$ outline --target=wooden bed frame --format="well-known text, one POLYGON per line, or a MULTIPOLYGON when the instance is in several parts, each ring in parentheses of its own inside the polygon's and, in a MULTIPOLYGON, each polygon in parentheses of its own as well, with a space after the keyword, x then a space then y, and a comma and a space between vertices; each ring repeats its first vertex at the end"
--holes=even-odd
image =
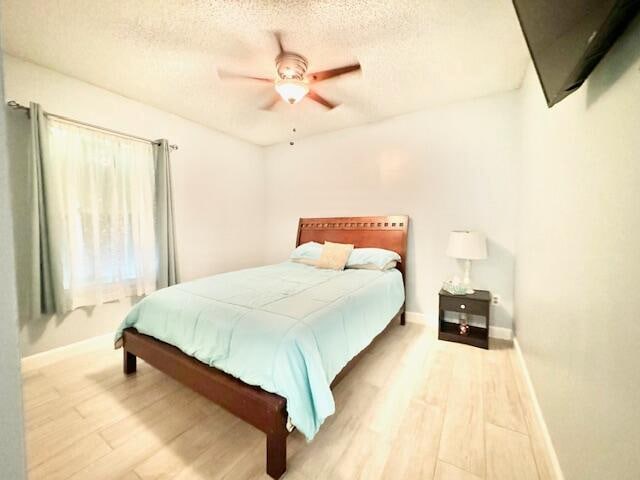
MULTIPOLYGON (((286 472, 286 445, 288 433, 287 422, 286 399, 278 395, 247 384, 213 367, 207 365, 185 354, 175 347, 138 332, 134 329, 125 329, 123 337, 123 368, 125 374, 133 374, 136 370, 136 360, 138 356, 151 365, 216 403, 231 413, 266 433, 266 470, 268 475, 276 480, 286 472)), ((298 228, 296 246, 309 241, 324 242, 352 243, 357 247, 377 247, 397 251, 402 260, 398 267, 406 284, 405 276, 408 221, 408 216, 375 216, 370 217, 320 218, 300 218, 298 228)), ((363 351, 349 362, 336 377, 331 384, 332 389, 350 371, 362 355, 363 351)), ((404 305, 388 324, 399 318, 401 325, 405 324, 404 305)))

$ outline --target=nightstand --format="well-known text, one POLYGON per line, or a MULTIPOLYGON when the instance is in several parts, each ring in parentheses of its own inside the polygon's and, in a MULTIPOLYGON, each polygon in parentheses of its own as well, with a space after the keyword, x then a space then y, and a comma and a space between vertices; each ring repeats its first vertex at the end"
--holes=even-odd
POLYGON ((454 295, 442 289, 439 294, 439 321, 438 338, 441 340, 451 341, 488 349, 488 339, 490 316, 491 292, 477 289, 473 294, 463 295, 454 295), (481 316, 485 318, 485 327, 469 325, 469 332, 465 335, 459 333, 459 324, 453 322, 445 321, 445 311, 464 313, 468 315, 481 316))

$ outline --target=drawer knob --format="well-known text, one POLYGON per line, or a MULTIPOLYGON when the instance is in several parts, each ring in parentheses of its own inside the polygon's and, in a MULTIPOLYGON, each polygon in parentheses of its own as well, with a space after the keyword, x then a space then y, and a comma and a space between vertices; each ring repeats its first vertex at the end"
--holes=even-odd
POLYGON ((460 307, 461 309, 465 309, 466 308, 465 304, 461 304, 460 307))

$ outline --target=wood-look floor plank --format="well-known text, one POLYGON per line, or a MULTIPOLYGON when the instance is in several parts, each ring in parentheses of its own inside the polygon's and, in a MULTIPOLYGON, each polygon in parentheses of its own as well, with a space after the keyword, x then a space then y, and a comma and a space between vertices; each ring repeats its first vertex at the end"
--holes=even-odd
POLYGON ((30 376, 33 372, 44 373, 49 370, 60 371, 64 369, 72 370, 71 365, 76 365, 81 364, 87 360, 92 360, 100 356, 112 356, 116 352, 106 343, 99 345, 94 345, 92 348, 84 349, 77 351, 73 348, 66 348, 56 349, 23 358, 21 364, 21 369, 23 377, 30 376))
POLYGON ((397 367, 399 360, 389 355, 366 353, 363 358, 365 369, 363 381, 380 388, 385 386, 393 372, 397 367))
POLYGON ((387 384, 375 396, 370 407, 368 414, 362 416, 364 422, 369 428, 377 433, 381 434, 381 438, 388 440, 395 436, 402 422, 404 416, 403 413, 408 409, 416 387, 422 374, 419 369, 412 369, 402 368, 395 371, 391 378, 388 379, 387 384))
POLYGON ((77 421, 85 420, 76 409, 71 408, 60 412, 48 421, 36 426, 30 426, 26 431, 26 439, 29 444, 39 443, 50 437, 58 434, 77 421))
POLYGON ((81 416, 72 406, 64 396, 48 402, 44 403, 24 412, 25 416, 25 427, 28 432, 32 432, 61 417, 61 416, 70 415, 81 416))
POLYGON ((199 409, 184 408, 172 410, 170 415, 166 415, 152 424, 145 430, 136 432, 117 448, 69 478, 75 480, 105 480, 122 477, 126 474, 169 442, 201 421, 205 417, 199 409))
POLYGON ((159 394, 169 391, 173 387, 177 387, 177 383, 167 378, 159 372, 153 372, 155 373, 140 377, 134 375, 126 382, 108 390, 103 390, 99 393, 75 405, 78 412, 86 418, 96 417, 102 414, 109 414, 113 409, 117 409, 126 404, 128 406, 132 404, 132 400, 144 398, 155 391, 160 390, 159 394))
POLYGON ((549 452, 547 448, 542 427, 537 420, 533 400, 530 396, 523 372, 520 366, 515 350, 511 348, 509 356, 514 373, 515 381, 522 407, 523 414, 531 444, 539 476, 541 480, 556 480, 549 452))
POLYGON ((142 480, 165 480, 173 478, 186 469, 201 455, 217 443, 223 441, 229 429, 233 428, 240 420, 219 408, 217 413, 209 416, 158 450, 151 456, 135 467, 135 471, 142 480))
POLYGON ((93 433, 78 440, 67 448, 60 454, 52 457, 29 471, 29 480, 64 480, 104 456, 111 452, 111 449, 98 433, 93 433))
POLYGON ((263 434, 245 422, 237 422, 226 434, 222 440, 217 442, 194 460, 190 465, 175 476, 175 480, 217 480, 224 477, 243 457, 246 452, 255 448, 259 445, 265 446, 265 438, 263 434))
POLYGON ((118 480, 141 480, 139 476, 133 471, 129 471, 131 472, 128 472, 124 475, 119 478, 118 480))
POLYGON ((478 349, 462 345, 451 344, 448 348, 455 352, 455 362, 448 397, 445 417, 439 451, 439 458, 445 462, 452 464, 479 476, 483 476, 485 471, 484 430, 483 398, 482 393, 482 352, 478 349))
POLYGON ((529 439, 526 435, 507 429, 487 423, 486 430, 487 474, 487 480, 538 480, 537 470, 529 439))
MULTIPOLYGON (((264 443, 258 443, 250 449, 222 475, 221 480, 235 480, 239 479, 254 480, 272 480, 265 472, 265 458, 264 443)), ((290 436, 287 447, 288 455, 295 455, 298 450, 306 447, 306 442, 302 440, 299 436, 290 436)), ((286 476, 287 480, 291 478, 302 480, 308 480, 300 472, 294 469, 289 466, 286 476)))
POLYGON ((433 477, 437 460, 441 431, 444 418, 444 410, 438 407, 415 401, 410 404, 400 430, 394 439, 392 448, 387 459, 382 478, 386 480, 394 480, 400 478, 429 480, 433 477))
MULTIPOLYGON (((296 471, 287 471, 286 473, 286 477, 283 477, 287 480, 310 480, 309 478, 300 473, 296 471)), ((268 477, 263 480, 268 480, 272 478, 267 476, 268 477)))
POLYGON ((425 325, 409 323, 402 329, 406 331, 405 337, 401 339, 404 345, 397 345, 391 354, 396 355, 400 353, 400 361, 404 366, 417 369, 423 372, 425 362, 437 344, 437 338, 434 332, 425 325), (403 351, 399 351, 401 347, 403 351))
MULTIPOLYGON (((122 374, 122 369, 120 361, 109 365, 99 362, 85 367, 79 372, 74 372, 69 374, 57 375, 50 373, 46 376, 54 381, 57 389, 65 396, 78 401, 86 397, 87 391, 98 391, 108 389, 112 389, 122 384, 131 383, 130 378, 122 374)), ((156 373, 151 367, 144 368, 144 362, 141 362, 134 378, 141 378, 150 373, 156 373)))
MULTIPOLYGON (((288 456, 288 468, 302 473, 310 479, 318 479, 329 478, 330 471, 352 441, 359 424, 359 419, 352 417, 347 417, 342 421, 332 423, 329 428, 323 429, 317 434, 312 443, 308 444, 312 448, 301 448, 295 453, 288 456)), ((298 432, 290 436, 288 446, 293 441, 306 445, 306 440, 298 432)))
POLYGON ((141 409, 136 415, 129 415, 123 418, 119 421, 101 429, 100 434, 110 446, 114 449, 127 442, 130 437, 140 432, 143 432, 163 418, 168 412, 191 408, 196 398, 197 393, 184 389, 177 389, 151 404, 146 408, 141 409))
MULTIPOLYGON (((121 364, 108 367, 102 365, 91 368, 87 365, 83 365, 82 368, 78 368, 73 373, 62 375, 56 375, 51 373, 47 375, 42 374, 41 376, 60 393, 60 401, 73 405, 77 404, 84 400, 104 391, 111 390, 122 384, 130 384, 129 378, 122 374, 121 364)), ((146 374, 154 371, 149 368, 144 368, 142 371, 136 374, 136 378, 142 377, 146 374)), ((27 414, 42 408, 47 408, 43 405, 39 405, 26 409, 27 414)), ((30 397, 30 391, 25 388, 25 397, 30 397)), ((60 402, 53 401, 48 404, 53 405, 60 402)))
POLYGON ((32 375, 28 380, 23 381, 24 406, 25 412, 49 402, 60 398, 61 396, 60 392, 56 389, 53 382, 42 374, 32 375))
POLYGON ((95 426, 86 421, 77 411, 72 409, 62 413, 56 418, 32 430, 27 430, 26 434, 27 448, 27 460, 29 468, 34 468, 43 462, 65 450, 77 441, 95 431, 95 426))
POLYGON ((74 376, 79 373, 87 370, 91 366, 98 365, 103 367, 111 365, 116 365, 121 356, 121 352, 117 352, 110 349, 100 349, 75 355, 71 355, 67 357, 58 359, 52 363, 42 365, 37 371, 48 377, 61 377, 74 376))
MULTIPOLYGON (((39 404, 25 410, 25 421, 28 432, 34 430, 50 421, 54 420, 70 410, 75 410, 74 407, 92 398, 100 398, 100 394, 113 395, 118 391, 122 392, 131 389, 135 391, 138 380, 131 381, 129 377, 122 375, 121 365, 117 366, 115 374, 103 379, 94 379, 93 371, 85 365, 74 374, 74 383, 72 388, 61 380, 54 379, 50 380, 55 382, 55 388, 60 391, 61 396, 44 403, 39 404)), ((160 374, 146 367, 136 374, 135 379, 141 379, 147 373, 154 375, 158 381, 165 381, 160 374)), ((66 376, 65 381, 70 380, 66 376)))
MULTIPOLYGON (((232 465, 233 466, 222 475, 221 480, 234 480, 238 479, 255 480, 272 480, 265 470, 264 459, 264 444, 257 443, 253 448, 247 451, 245 455, 232 465)), ((288 479, 290 475, 288 473, 283 479, 288 479)))
POLYGON ((526 425, 523 417, 520 399, 509 356, 507 346, 504 342, 492 341, 492 349, 484 354, 483 376, 485 417, 486 421, 521 433, 527 433, 526 425))
POLYGON ((307 444, 305 439, 298 431, 289 436, 288 448, 290 448, 292 441, 305 446, 288 455, 288 463, 289 469, 301 472, 310 479, 318 479, 329 478, 330 471, 339 458, 348 447, 361 422, 360 414, 366 412, 372 397, 380 390, 376 387, 366 384, 352 385, 345 380, 337 389, 336 402, 337 406, 344 415, 334 415, 328 418, 314 439, 312 443, 307 444))
POLYGON ((436 468, 435 476, 435 480, 482 480, 483 477, 480 477, 472 474, 455 466, 439 461, 436 468))
POLYGON ((428 357, 424 367, 426 373, 420 381, 416 394, 416 398, 426 403, 442 408, 446 407, 453 366, 453 356, 447 346, 441 343, 432 346, 432 350, 428 357))
POLYGON ((330 478, 338 480, 377 480, 381 477, 384 467, 384 463, 390 448, 390 443, 379 433, 371 430, 365 425, 360 425, 351 438, 346 448, 338 458, 329 471, 329 475, 324 478, 330 478))

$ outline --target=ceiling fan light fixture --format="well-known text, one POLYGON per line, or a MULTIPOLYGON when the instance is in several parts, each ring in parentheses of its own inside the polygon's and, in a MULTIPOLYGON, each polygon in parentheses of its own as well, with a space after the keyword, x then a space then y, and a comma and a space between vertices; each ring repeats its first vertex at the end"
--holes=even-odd
POLYGON ((296 104, 306 97, 330 110, 334 109, 338 104, 332 102, 323 97, 315 90, 311 90, 308 86, 352 72, 359 71, 361 68, 359 63, 339 67, 307 74, 308 62, 305 57, 297 53, 285 50, 282 41, 282 36, 280 32, 273 32, 278 45, 279 52, 275 59, 276 69, 274 79, 242 75, 236 75, 223 72, 219 70, 220 78, 238 78, 255 80, 269 83, 273 85, 278 95, 272 95, 268 103, 261 107, 262 110, 271 110, 278 102, 280 97, 289 104, 296 104))
POLYGON ((277 80, 275 84, 275 88, 278 94, 287 102, 291 104, 297 103, 307 95, 309 91, 309 87, 307 81, 287 78, 277 80))

